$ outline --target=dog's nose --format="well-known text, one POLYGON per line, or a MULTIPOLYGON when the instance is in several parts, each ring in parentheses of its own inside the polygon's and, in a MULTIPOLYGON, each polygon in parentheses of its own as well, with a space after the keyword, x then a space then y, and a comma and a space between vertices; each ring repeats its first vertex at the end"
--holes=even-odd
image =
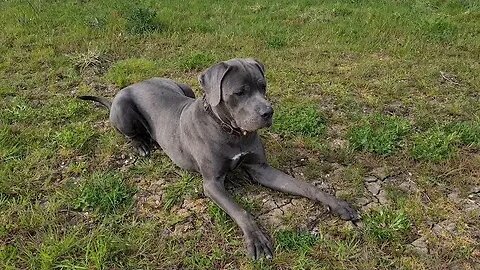
POLYGON ((273 115, 273 108, 270 106, 268 106, 260 110, 260 115, 265 119, 270 119, 273 115))

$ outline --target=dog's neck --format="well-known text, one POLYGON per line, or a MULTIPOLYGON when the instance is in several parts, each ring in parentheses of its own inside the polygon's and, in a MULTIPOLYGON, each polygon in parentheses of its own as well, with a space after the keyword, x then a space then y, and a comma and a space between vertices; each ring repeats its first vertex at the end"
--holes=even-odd
POLYGON ((202 99, 203 101, 203 107, 207 114, 214 119, 217 124, 221 127, 223 131, 229 134, 231 134, 239 136, 244 136, 248 133, 247 132, 238 127, 230 114, 226 113, 226 110, 225 110, 218 106, 212 107, 206 100, 205 96, 204 95, 202 99))

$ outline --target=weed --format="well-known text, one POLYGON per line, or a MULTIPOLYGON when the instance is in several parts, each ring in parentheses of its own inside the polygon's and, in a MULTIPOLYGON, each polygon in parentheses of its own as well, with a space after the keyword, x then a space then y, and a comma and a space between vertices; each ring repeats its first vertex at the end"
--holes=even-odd
POLYGON ((377 211, 373 211, 368 213, 363 220, 365 224, 365 229, 366 233, 374 239, 381 242, 393 241, 404 238, 411 228, 411 224, 408 218, 403 211, 395 211, 385 208, 383 208, 377 211))
POLYGON ((96 67, 102 64, 102 58, 103 54, 97 49, 88 49, 87 52, 83 53, 78 53, 71 56, 71 61, 72 59, 73 64, 78 70, 83 71, 87 68, 92 67, 96 67))
POLYGON ((376 114, 367 117, 361 120, 359 125, 352 127, 349 131, 347 136, 351 147, 354 149, 372 152, 383 155, 389 155, 399 147, 401 141, 410 129, 410 125, 408 121, 398 117, 390 116, 385 116, 376 114))
POLYGON ((137 7, 131 11, 131 13, 127 15, 127 29, 130 33, 135 34, 140 34, 142 35, 160 31, 164 29, 165 25, 160 21, 157 14, 155 10, 150 9, 142 7, 137 7))

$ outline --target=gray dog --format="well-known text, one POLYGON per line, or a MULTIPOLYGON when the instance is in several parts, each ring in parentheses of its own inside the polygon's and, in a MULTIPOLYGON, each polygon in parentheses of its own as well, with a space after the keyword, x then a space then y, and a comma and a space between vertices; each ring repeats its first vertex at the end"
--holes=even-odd
POLYGON ((110 109, 110 121, 117 130, 129 138, 140 155, 148 155, 153 148, 158 146, 181 168, 198 172, 203 176, 204 193, 223 209, 238 225, 243 232, 249 255, 255 259, 263 257, 271 258, 273 249, 269 240, 255 222, 253 217, 233 200, 224 187, 225 176, 230 171, 238 167, 242 169, 255 181, 262 185, 280 191, 304 197, 323 203, 345 220, 358 220, 360 215, 346 203, 320 190, 310 183, 298 180, 268 165, 261 140, 256 130, 272 125, 273 110, 270 102, 266 99, 266 87, 265 70, 263 64, 253 59, 232 59, 215 65, 207 69, 198 77, 205 94, 203 99, 196 99, 191 88, 168 79, 154 78, 126 87, 117 94, 111 103, 102 97, 80 96, 85 100, 93 100, 101 103, 110 109))

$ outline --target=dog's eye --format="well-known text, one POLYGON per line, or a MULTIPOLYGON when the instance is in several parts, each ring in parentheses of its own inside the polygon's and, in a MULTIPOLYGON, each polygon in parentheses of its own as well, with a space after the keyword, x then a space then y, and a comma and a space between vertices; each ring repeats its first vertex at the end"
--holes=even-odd
POLYGON ((242 87, 240 88, 236 91, 234 93, 235 95, 240 96, 244 95, 246 91, 246 87, 242 87))
POLYGON ((240 96, 244 95, 245 91, 242 89, 234 93, 235 95, 240 96))
POLYGON ((265 84, 263 85, 258 86, 260 87, 260 91, 264 96, 266 93, 266 85, 265 84))

